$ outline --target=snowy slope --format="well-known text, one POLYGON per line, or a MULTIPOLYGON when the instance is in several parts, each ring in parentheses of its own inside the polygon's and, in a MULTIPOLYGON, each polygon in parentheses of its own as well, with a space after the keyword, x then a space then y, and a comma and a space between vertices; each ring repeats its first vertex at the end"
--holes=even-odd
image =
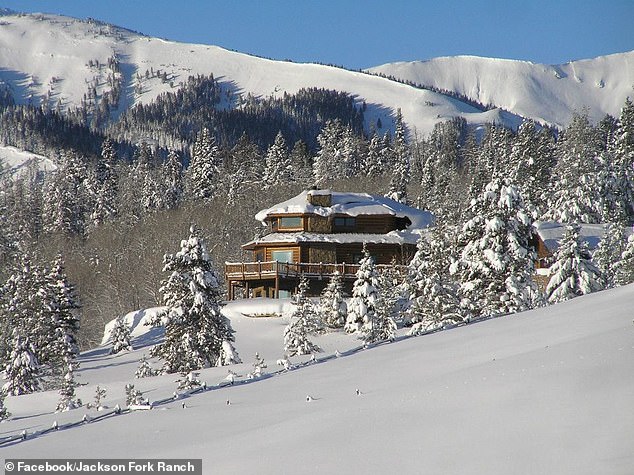
POLYGON ((148 37, 109 25, 59 16, 31 14, 0 16, 0 80, 10 86, 18 102, 39 104, 44 101, 51 107, 67 108, 79 105, 92 86, 100 97, 111 88, 107 78, 113 75, 122 81, 124 94, 120 104, 122 108, 138 102, 148 103, 163 92, 176 88, 191 75, 212 73, 221 80, 227 92, 227 102, 231 103, 239 94, 251 93, 259 97, 279 96, 285 92, 294 93, 302 88, 317 87, 347 92, 367 103, 366 120, 368 129, 380 118, 384 128, 392 128, 396 109, 400 107, 411 133, 428 134, 435 123, 459 116, 474 124, 496 121, 515 127, 519 122, 518 117, 498 110, 483 112, 452 98, 362 73, 315 64, 302 64, 264 59, 212 46, 179 43, 148 37), (108 58, 115 58, 121 63, 121 73, 115 73, 108 65, 108 58), (151 75, 146 80, 145 71, 167 73, 167 82, 151 75))
POLYGON ((0 161, 4 168, 4 172, 14 175, 25 172, 30 165, 35 165, 36 169, 41 171, 48 172, 56 170, 57 167, 53 161, 47 157, 13 147, 9 146, 0 146, 0 161))
POLYGON ((607 113, 617 116, 627 96, 634 97, 634 51, 571 62, 561 65, 545 65, 522 61, 495 59, 470 56, 444 57, 421 61, 391 63, 369 69, 370 72, 379 73, 420 84, 457 92, 481 103, 494 105, 519 115, 561 127, 566 125, 574 112, 582 112, 585 108, 593 120, 598 121, 607 113))
MULTIPOLYGON (((183 400, 160 405, 152 410, 120 415, 0 448, 3 457, 154 457, 203 458, 203 473, 420 473, 501 474, 518 473, 597 474, 631 474, 634 463, 634 398, 634 331, 633 318, 634 285, 579 298, 547 308, 492 320, 343 355, 248 384, 207 391, 183 400)), ((80 395, 89 401, 97 383, 108 388, 108 406, 122 401, 124 383, 128 382, 145 347, 128 354, 108 356, 105 348, 83 354, 80 395)), ((284 318, 247 318, 239 302, 228 309, 237 337, 236 346, 248 364, 256 350, 270 363, 267 371, 275 371, 274 359, 280 354, 284 318)), ((6 398, 14 419, 0 425, 0 436, 47 428, 54 422, 79 421, 87 411, 94 417, 98 413, 81 408, 61 415, 50 413, 58 398, 54 392, 6 398)), ((152 401, 170 395, 175 388, 174 377, 161 376, 134 381, 152 401)), ((321 358, 357 345, 351 337, 337 333, 320 338, 327 351, 321 358)), ((202 370, 201 378, 212 384, 222 381, 226 367, 202 370)), ((272 303, 266 300, 255 303, 270 312, 272 303)), ((243 376, 249 366, 233 367, 243 376)))

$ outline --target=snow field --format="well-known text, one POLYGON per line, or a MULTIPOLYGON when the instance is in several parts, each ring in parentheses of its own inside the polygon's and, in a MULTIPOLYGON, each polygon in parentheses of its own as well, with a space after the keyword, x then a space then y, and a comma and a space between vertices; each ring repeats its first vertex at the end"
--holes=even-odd
MULTIPOLYGON (((188 457, 203 458, 204 473, 469 473, 630 473, 634 462, 634 416, 631 410, 634 381, 629 376, 634 369, 633 315, 634 286, 630 285, 545 308, 375 347, 251 383, 201 393, 186 399, 186 410, 179 400, 153 410, 133 413, 49 435, 1 449, 12 457, 45 456, 188 457)), ((175 390, 174 375, 131 381, 141 349, 123 355, 107 356, 103 350, 83 355, 81 381, 108 387, 108 406, 123 395, 122 384, 132 381, 152 400, 175 390)), ((232 324, 237 333, 236 346, 245 364, 230 368, 241 374, 249 367, 253 350, 260 352, 272 371, 281 352, 283 319, 241 317, 230 309, 232 324)), ((0 427, 1 434, 50 425, 54 419, 81 418, 84 408, 61 414, 50 414, 58 395, 50 392, 6 399, 14 418, 0 427)), ((358 342, 343 334, 330 334, 315 341, 329 353, 345 339, 352 347, 358 342)), ((201 371, 201 379, 213 383, 220 381, 228 368, 212 368, 201 371)), ((83 399, 94 390, 85 386, 77 391, 83 399)))

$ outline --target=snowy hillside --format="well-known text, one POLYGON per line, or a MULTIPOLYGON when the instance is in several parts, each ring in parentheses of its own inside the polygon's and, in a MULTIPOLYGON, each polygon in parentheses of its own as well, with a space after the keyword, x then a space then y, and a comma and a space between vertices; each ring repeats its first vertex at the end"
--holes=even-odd
POLYGON ((0 18, 0 80, 8 85, 19 103, 47 104, 51 108, 67 109, 85 102, 90 103, 94 93, 101 99, 118 80, 122 90, 119 110, 139 102, 148 103, 161 93, 178 87, 191 75, 212 74, 223 83, 229 104, 240 94, 250 93, 259 97, 281 96, 284 92, 295 93, 301 88, 318 87, 350 93, 367 104, 366 125, 368 129, 380 119, 384 129, 392 127, 396 109, 400 107, 411 132, 426 134, 431 131, 435 123, 459 116, 474 124, 496 121, 515 127, 520 120, 511 114, 497 110, 482 112, 469 105, 444 95, 418 89, 389 80, 357 72, 315 64, 302 64, 264 59, 211 46, 179 43, 148 37, 123 29, 93 21, 89 22, 59 16, 35 15, 8 15, 0 18), (114 60, 118 61, 119 67, 114 67, 114 60))
POLYGON ((4 168, 4 171, 12 175, 19 174, 24 171, 33 164, 39 170, 46 172, 55 170, 57 168, 53 161, 44 156, 22 150, 9 146, 0 146, 0 162, 4 168))
MULTIPOLYGON (((257 350, 268 363, 268 374, 279 370, 274 361, 281 355, 284 318, 249 318, 242 314, 253 312, 253 307, 234 302, 226 311, 236 332, 236 346, 246 364, 232 367, 241 376, 233 387, 215 388, 227 374, 227 367, 202 370, 201 378, 215 387, 181 400, 159 403, 153 410, 132 412, 53 432, 0 448, 5 457, 70 457, 203 458, 203 473, 485 473, 630 474, 634 463, 634 416, 632 409, 634 358, 633 318, 634 286, 630 285, 545 308, 350 353, 359 343, 351 337, 336 332, 319 338, 326 351, 319 362, 249 383, 244 377, 257 350)), ((124 385, 131 381, 153 402, 170 396, 177 386, 172 375, 133 380, 137 362, 151 341, 138 333, 133 352, 110 356, 104 347, 83 354, 79 394, 85 402, 91 400, 97 384, 107 389, 106 406, 123 403, 124 385)), ((0 437, 50 428, 55 420, 61 425, 100 413, 83 408, 60 414, 52 413, 59 395, 47 392, 5 399, 13 418, 0 426, 0 437)), ((262 311, 280 310, 279 302, 255 301, 262 311)))
POLYGON ((520 61, 464 56, 438 58, 427 61, 397 62, 371 68, 369 72, 378 73, 419 84, 456 92, 484 104, 491 104, 519 115, 561 127, 568 124, 573 113, 587 110, 591 119, 598 121, 606 114, 617 116, 627 96, 634 97, 634 51, 587 59, 559 65, 546 65, 520 61))

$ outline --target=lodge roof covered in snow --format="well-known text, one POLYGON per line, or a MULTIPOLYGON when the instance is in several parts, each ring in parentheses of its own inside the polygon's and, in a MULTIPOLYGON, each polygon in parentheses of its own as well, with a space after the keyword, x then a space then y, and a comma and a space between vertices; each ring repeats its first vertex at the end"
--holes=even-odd
MULTIPOLYGON (((559 244, 566 230, 566 224, 552 221, 536 221, 535 228, 540 238, 546 247, 550 252, 554 252, 559 248, 559 244)), ((603 238, 607 229, 608 224, 595 224, 579 223, 580 227, 580 234, 587 243, 588 247, 591 251, 595 249, 603 238)), ((623 229, 627 237, 632 233, 632 228, 626 227, 623 229)))
POLYGON ((363 193, 339 192, 328 190, 305 190, 298 195, 288 200, 261 211, 256 214, 255 218, 264 224, 268 217, 283 215, 315 215, 326 217, 338 215, 354 216, 367 215, 390 215, 409 219, 412 225, 407 228, 416 229, 423 229, 429 227, 433 222, 434 218, 430 212, 411 207, 385 197, 363 193), (316 203, 323 203, 322 197, 330 197, 326 206, 316 203))

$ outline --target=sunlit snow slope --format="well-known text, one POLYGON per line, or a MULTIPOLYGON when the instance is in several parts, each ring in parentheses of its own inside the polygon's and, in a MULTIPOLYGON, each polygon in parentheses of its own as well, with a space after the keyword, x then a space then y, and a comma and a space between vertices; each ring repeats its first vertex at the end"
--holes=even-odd
MULTIPOLYGON (((149 410, 123 415, 42 436, 0 449, 2 457, 154 457, 203 458, 204 473, 314 474, 323 473, 598 474, 631 474, 634 466, 634 378, 634 285, 577 298, 551 307, 387 344, 286 372, 264 380, 200 393, 185 400, 185 409, 178 400, 149 410)), ((87 401, 99 382, 109 389, 108 406, 122 401, 124 383, 133 381, 153 401, 171 394, 176 385, 170 376, 131 380, 135 363, 147 347, 128 354, 107 357, 100 349, 83 355, 81 396, 87 401)), ((281 354, 284 318, 245 318, 238 303, 228 310, 237 336, 236 344, 247 364, 235 368, 244 376, 254 350, 258 349, 270 365, 266 371, 275 371, 274 356, 281 354)), ((0 425, 2 435, 51 426, 53 420, 82 420, 84 408, 57 415, 50 412, 58 396, 54 392, 6 398, 15 419, 0 425)), ((354 343, 348 336, 337 333, 320 338, 327 356, 354 343)), ((213 385, 223 379, 227 368, 205 369, 200 376, 213 385)))
POLYGON ((634 97, 634 51, 593 58, 559 65, 546 65, 521 61, 494 59, 470 56, 444 57, 421 61, 391 63, 369 69, 369 71, 420 84, 456 92, 484 104, 491 104, 519 115, 561 127, 569 123, 573 113, 586 111, 593 120, 598 121, 606 114, 617 116, 627 96, 634 97))
POLYGON ((108 58, 116 58, 121 66, 120 76, 124 91, 120 110, 135 103, 152 101, 161 93, 179 87, 190 75, 212 74, 223 82, 229 103, 240 94, 250 93, 260 97, 279 96, 285 92, 294 93, 303 88, 316 87, 348 92, 367 104, 366 125, 369 130, 380 118, 384 130, 392 127, 396 109, 400 107, 411 133, 428 134, 437 122, 460 116, 475 124, 496 121, 515 127, 520 121, 517 116, 498 110, 482 111, 450 97, 359 72, 314 64, 302 64, 264 59, 212 46, 179 43, 144 36, 127 30, 93 21, 83 21, 61 16, 32 14, 28 15, 7 15, 0 17, 0 80, 9 85, 19 103, 47 104, 52 108, 59 107, 63 110, 90 99, 89 89, 93 88, 99 97, 112 88, 107 79, 114 74, 108 63, 108 58), (166 80, 150 73, 157 71, 166 73, 166 80))

